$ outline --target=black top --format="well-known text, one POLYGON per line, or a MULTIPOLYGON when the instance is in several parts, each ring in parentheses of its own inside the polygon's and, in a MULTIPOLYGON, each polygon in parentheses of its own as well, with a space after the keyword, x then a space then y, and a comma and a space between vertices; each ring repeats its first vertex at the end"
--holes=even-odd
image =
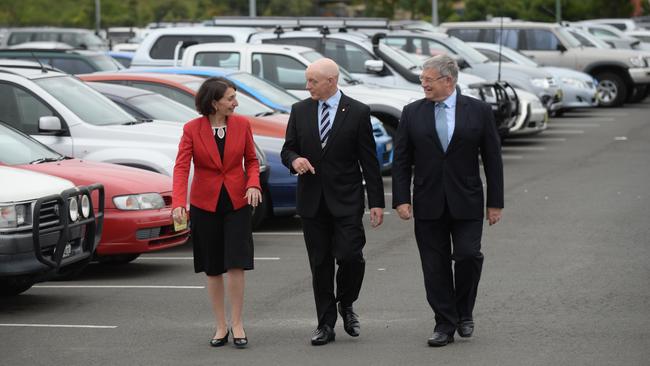
MULTIPOLYGON (((222 187, 216 209, 216 213, 224 214, 233 210, 232 202, 229 196, 224 184, 222 187)), ((217 137, 217 130, 214 130, 215 135, 214 136, 222 162, 223 164, 224 158, 225 143, 227 135, 222 138, 217 137)))

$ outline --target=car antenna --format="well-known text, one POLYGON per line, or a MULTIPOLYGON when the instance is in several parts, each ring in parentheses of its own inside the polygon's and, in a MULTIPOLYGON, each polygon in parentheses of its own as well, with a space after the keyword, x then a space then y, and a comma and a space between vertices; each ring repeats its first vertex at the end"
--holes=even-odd
POLYGON ((32 56, 40 66, 42 73, 47 73, 47 71, 43 64, 41 62, 35 55, 33 51, 30 51, 30 53, 32 56))
MULTIPOLYGON (((501 74, 502 54, 502 46, 504 37, 503 30, 503 23, 504 19, 503 14, 499 8, 499 12, 502 15, 500 21, 500 31, 499 29, 500 35, 499 43, 498 64, 498 77, 497 81, 501 81, 501 74)), ((501 4, 498 7, 501 8, 501 4)))

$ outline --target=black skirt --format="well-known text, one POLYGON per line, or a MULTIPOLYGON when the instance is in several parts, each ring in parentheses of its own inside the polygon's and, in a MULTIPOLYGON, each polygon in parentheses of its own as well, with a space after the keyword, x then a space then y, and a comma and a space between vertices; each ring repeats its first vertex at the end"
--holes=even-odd
POLYGON ((206 211, 191 205, 190 210, 190 217, 194 259, 194 268, 196 273, 203 272, 207 275, 214 276, 225 273, 229 269, 239 269, 250 270, 254 269, 253 260, 254 252, 252 234, 251 207, 247 205, 237 210, 233 210, 231 201, 223 185, 216 212, 206 211))

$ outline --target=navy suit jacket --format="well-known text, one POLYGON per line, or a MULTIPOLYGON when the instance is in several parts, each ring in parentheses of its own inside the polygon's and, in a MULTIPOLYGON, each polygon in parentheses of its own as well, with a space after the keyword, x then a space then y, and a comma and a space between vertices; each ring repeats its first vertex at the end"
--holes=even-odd
POLYGON ((455 114, 455 127, 448 149, 444 153, 435 128, 435 117, 434 102, 423 98, 404 107, 396 135, 393 168, 393 207, 406 203, 411 203, 411 179, 413 166, 413 214, 416 219, 431 220, 441 218, 446 204, 453 219, 481 219, 484 215, 484 194, 479 168, 479 154, 483 163, 487 184, 487 207, 503 208, 503 169, 500 140, 490 105, 478 100, 464 96, 458 92, 455 114))
POLYGON ((364 206, 363 180, 365 179, 369 207, 384 207, 383 183, 376 154, 376 149, 370 119, 370 108, 364 104, 342 94, 327 144, 322 149, 318 127, 318 101, 310 99, 303 100, 293 105, 287 127, 285 141, 281 154, 283 164, 293 173, 292 162, 299 157, 307 158, 315 169, 316 174, 307 173, 299 176, 297 191, 297 213, 301 216, 307 218, 315 217, 318 211, 321 195, 323 196, 330 212, 334 216, 339 217, 363 214, 364 206))

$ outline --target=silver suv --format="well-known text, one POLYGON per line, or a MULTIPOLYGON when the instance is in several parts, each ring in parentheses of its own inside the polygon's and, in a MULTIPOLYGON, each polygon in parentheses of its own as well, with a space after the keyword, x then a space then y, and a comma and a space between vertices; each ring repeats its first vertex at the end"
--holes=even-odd
POLYGON ((563 67, 585 72, 595 77, 600 82, 598 86, 600 105, 607 107, 621 106, 636 87, 643 87, 650 82, 650 54, 632 50, 611 49, 604 52, 600 49, 585 47, 561 25, 554 23, 545 23, 518 21, 510 21, 502 23, 482 21, 474 22, 443 23, 440 29, 467 42, 476 42, 501 43, 507 46, 518 50, 532 58, 541 65, 563 67))

